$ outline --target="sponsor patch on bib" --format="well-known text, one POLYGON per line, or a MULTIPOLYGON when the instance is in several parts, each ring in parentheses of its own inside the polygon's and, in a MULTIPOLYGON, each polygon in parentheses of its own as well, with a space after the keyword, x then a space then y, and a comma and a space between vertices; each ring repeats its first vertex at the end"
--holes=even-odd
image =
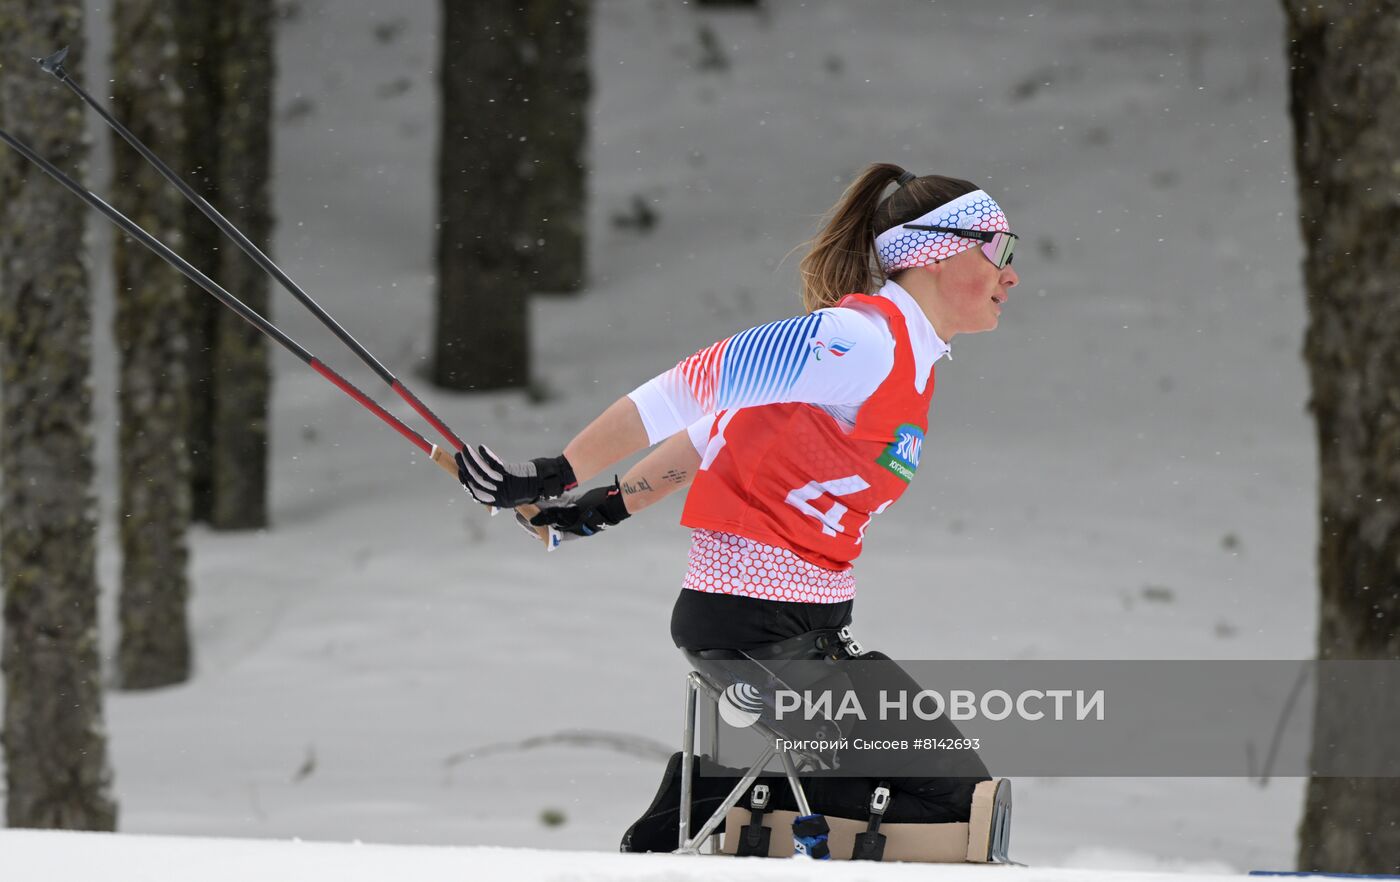
POLYGON ((924 431, 915 425, 903 424, 897 430, 894 439, 877 458, 877 463, 888 470, 907 483, 911 481, 919 464, 924 435, 924 431))

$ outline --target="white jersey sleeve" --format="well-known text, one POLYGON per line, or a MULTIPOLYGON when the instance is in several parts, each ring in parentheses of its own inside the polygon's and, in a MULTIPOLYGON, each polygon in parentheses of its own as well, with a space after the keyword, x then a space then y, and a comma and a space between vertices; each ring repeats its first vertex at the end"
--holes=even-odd
POLYGON ((714 419, 713 415, 707 414, 690 424, 687 430, 691 443, 699 454, 703 455, 708 446, 709 434, 714 419))
POLYGON ((822 406, 858 407, 879 387, 893 367, 894 339, 885 319, 876 312, 846 307, 831 307, 803 316, 773 322, 746 330, 697 352, 630 393, 652 444, 694 425, 701 417, 722 410, 771 404, 799 402, 822 406))

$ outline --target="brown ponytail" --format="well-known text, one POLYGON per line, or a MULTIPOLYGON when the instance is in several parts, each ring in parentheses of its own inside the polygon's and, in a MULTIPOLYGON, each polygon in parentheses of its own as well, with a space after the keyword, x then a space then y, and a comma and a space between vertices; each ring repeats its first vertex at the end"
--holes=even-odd
POLYGON ((826 223, 811 242, 809 252, 799 263, 804 307, 808 313, 833 305, 848 293, 872 291, 872 277, 883 284, 874 245, 876 235, 893 226, 910 221, 947 202, 977 189, 976 185, 964 180, 935 175, 913 178, 885 198, 880 198, 887 185, 896 181, 906 172, 899 165, 876 162, 861 172, 828 214, 826 223))

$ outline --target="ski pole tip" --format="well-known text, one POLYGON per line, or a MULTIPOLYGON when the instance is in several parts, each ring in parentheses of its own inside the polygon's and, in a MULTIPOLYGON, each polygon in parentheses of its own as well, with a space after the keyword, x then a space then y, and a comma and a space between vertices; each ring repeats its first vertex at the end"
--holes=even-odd
POLYGON ((64 75, 63 63, 69 55, 70 46, 65 46, 46 57, 33 59, 43 71, 60 78, 64 75))

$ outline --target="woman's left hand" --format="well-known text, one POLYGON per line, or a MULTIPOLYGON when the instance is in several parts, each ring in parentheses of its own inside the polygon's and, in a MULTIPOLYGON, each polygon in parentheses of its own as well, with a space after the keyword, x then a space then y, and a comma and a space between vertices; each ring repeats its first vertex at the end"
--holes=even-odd
POLYGON ((552 527, 560 533, 563 540, 590 537, 630 517, 625 505, 620 487, 616 480, 613 485, 596 488, 581 494, 567 494, 556 499, 537 502, 540 512, 529 520, 517 513, 517 522, 533 536, 538 536, 537 527, 552 527))

